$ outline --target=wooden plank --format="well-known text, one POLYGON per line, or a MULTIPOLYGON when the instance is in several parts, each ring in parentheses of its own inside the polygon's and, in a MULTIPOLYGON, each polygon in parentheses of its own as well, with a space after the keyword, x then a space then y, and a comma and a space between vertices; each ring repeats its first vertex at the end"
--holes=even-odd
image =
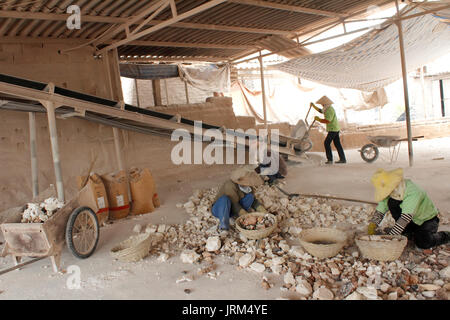
POLYGON ((226 1, 227 0, 211 0, 197 7, 182 14, 172 18, 159 23, 154 26, 130 36, 125 39, 118 41, 98 51, 98 53, 103 53, 140 38, 144 36, 157 31, 173 24, 187 18, 218 5, 226 1))
POLYGON ((50 250, 51 246, 47 239, 43 230, 43 223, 6 223, 1 225, 1 229, 5 240, 8 245, 8 250, 4 254, 11 254, 15 256, 31 256, 46 256, 50 250))
MULTIPOLYGON (((248 33, 286 35, 293 33, 290 31, 273 29, 259 28, 253 28, 229 26, 209 24, 178 22, 172 24, 173 27, 193 29, 223 31, 248 33)), ((44 13, 36 12, 28 12, 8 11, 0 10, 0 18, 10 17, 16 19, 42 20, 47 21, 66 21, 70 15, 68 14, 44 13)), ((97 16, 83 15, 82 22, 95 22, 109 24, 122 24, 127 22, 128 18, 118 17, 111 17, 97 16)), ((162 20, 154 20, 148 22, 147 26, 155 26, 165 21, 162 20)), ((135 25, 133 22, 130 26, 135 25)), ((120 30, 124 32, 124 29, 120 30)))

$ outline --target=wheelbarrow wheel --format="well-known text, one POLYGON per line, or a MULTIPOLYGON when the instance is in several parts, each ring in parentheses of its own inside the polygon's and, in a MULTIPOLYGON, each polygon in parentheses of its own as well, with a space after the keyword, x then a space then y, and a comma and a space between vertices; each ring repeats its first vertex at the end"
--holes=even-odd
POLYGON ((371 163, 373 162, 377 159, 379 155, 379 151, 377 146, 373 144, 366 144, 361 148, 360 153, 363 160, 369 163, 371 163))
POLYGON ((99 237, 99 225, 97 217, 93 210, 88 207, 79 207, 73 211, 68 220, 66 227, 66 242, 70 251, 71 251, 74 256, 83 259, 87 258, 92 255, 96 248, 99 237))

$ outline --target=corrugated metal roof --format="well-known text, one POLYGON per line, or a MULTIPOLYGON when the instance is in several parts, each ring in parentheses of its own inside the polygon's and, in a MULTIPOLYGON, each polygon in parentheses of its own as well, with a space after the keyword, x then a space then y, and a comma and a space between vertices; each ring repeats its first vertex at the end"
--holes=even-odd
MULTIPOLYGON (((167 2, 167 6, 146 23, 139 32, 145 31, 164 22, 164 27, 118 47, 119 56, 154 56, 171 58, 178 57, 211 60, 229 60, 259 49, 277 47, 276 42, 271 45, 268 41, 287 37, 335 21, 339 21, 339 16, 347 15, 358 11, 363 11, 371 4, 387 3, 380 0, 244 0, 231 0, 223 2, 173 23, 169 23, 173 17, 169 0, 162 0, 167 2)), ((123 28, 112 37, 107 37, 108 32, 142 13, 151 6, 157 4, 159 0, 0 0, 0 37, 3 42, 16 39, 24 43, 29 40, 44 42, 49 39, 63 43, 75 39, 79 42, 93 43, 101 49, 127 37, 123 28), (69 5, 78 5, 81 9, 82 28, 78 30, 69 30, 66 25, 66 10, 69 5)), ((209 0, 175 0, 177 15, 187 14, 212 1, 209 0)), ((153 12, 149 13, 128 27, 131 31, 153 12)), ((299 53, 295 51, 286 53, 291 56, 299 53)))

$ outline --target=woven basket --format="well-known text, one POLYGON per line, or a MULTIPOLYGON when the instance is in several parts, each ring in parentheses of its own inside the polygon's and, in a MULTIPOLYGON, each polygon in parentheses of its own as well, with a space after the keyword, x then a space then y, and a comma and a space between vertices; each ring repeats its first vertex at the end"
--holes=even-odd
POLYGON ((235 225, 239 232, 249 239, 253 239, 256 240, 264 238, 271 234, 273 231, 277 226, 277 219, 274 215, 267 213, 257 212, 254 212, 247 214, 236 219, 235 225), (258 230, 248 230, 241 227, 241 222, 243 218, 249 216, 247 215, 261 216, 263 217, 267 215, 271 216, 273 223, 270 227, 258 230))
POLYGON ((375 235, 369 236, 361 236, 355 239, 356 244, 364 257, 370 259, 382 261, 392 261, 398 259, 401 255, 407 243, 407 237, 399 235, 375 235), (379 241, 384 239, 390 241, 379 241))
POLYGON ((301 244, 307 252, 314 256, 318 258, 328 258, 337 255, 339 251, 343 248, 346 243, 347 238, 346 233, 340 230, 332 228, 310 228, 302 231, 299 236, 301 244), (318 244, 314 242, 318 242, 331 243, 329 244, 318 244))
POLYGON ((126 262, 135 262, 140 260, 146 257, 149 253, 150 247, 152 242, 151 239, 151 234, 144 233, 134 236, 132 236, 126 240, 118 244, 118 245, 111 249, 110 254, 116 259, 126 262))

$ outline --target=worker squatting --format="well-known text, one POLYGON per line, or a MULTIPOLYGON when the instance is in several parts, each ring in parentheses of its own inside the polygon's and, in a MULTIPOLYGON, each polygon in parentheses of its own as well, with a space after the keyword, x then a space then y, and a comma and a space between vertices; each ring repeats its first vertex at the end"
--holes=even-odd
POLYGON ((202 121, 194 121, 194 135, 193 139, 190 132, 185 129, 177 129, 172 132, 171 141, 180 141, 172 150, 171 155, 172 162, 177 165, 184 164, 247 164, 255 165, 269 158, 277 161, 270 161, 270 167, 265 168, 275 173, 278 172, 279 144, 279 129, 270 129, 270 145, 268 142, 268 134, 267 129, 259 129, 258 132, 254 129, 243 130, 241 129, 232 130, 223 128, 219 129, 215 128, 209 129, 203 131, 202 121), (246 161, 246 146, 249 150, 249 162, 246 161), (211 142, 210 144, 203 149, 203 142, 211 142), (224 147, 226 147, 226 155, 224 161, 224 147), (234 147, 236 147, 236 160, 234 147), (192 161, 192 152, 194 156, 192 161))

